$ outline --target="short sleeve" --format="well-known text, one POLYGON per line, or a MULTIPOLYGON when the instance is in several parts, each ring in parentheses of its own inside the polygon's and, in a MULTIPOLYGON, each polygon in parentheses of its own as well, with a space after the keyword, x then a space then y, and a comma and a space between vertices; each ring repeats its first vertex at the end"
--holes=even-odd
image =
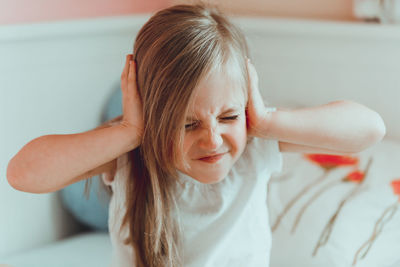
MULTIPOLYGON (((277 140, 269 140, 270 144, 269 143, 270 148, 269 150, 267 149, 271 154, 270 158, 275 159, 273 160, 272 160, 270 168, 271 169, 271 173, 279 173, 282 171, 282 167, 283 163, 282 154, 280 151, 279 145, 279 141, 277 140)), ((266 109, 270 112, 276 112, 278 108, 274 107, 267 107, 266 109)))
POLYGON ((114 174, 110 172, 105 172, 107 173, 101 173, 100 175, 101 179, 106 186, 111 186, 112 182, 113 184, 114 176, 116 174, 114 174))
MULTIPOLYGON (((282 172, 282 154, 279 148, 279 142, 278 140, 255 137, 250 137, 247 143, 246 148, 237 164, 237 168, 240 170, 248 170, 253 173, 269 172, 269 174, 278 173, 282 172)), ((275 112, 277 108, 273 107, 269 107, 266 109, 270 112, 275 112)))
POLYGON ((266 107, 267 111, 270 112, 274 112, 278 109, 275 107, 266 107))
POLYGON ((100 175, 102 180, 105 185, 113 187, 116 179, 117 179, 117 177, 121 176, 122 171, 126 177, 126 175, 128 164, 128 153, 124 153, 126 154, 123 154, 117 158, 117 162, 116 169, 111 172, 107 172, 103 173, 100 175))
POLYGON ((254 137, 249 146, 249 152, 253 160, 260 171, 268 170, 270 174, 276 173, 280 173, 282 171, 282 167, 283 163, 282 154, 279 148, 279 141, 272 139, 267 139, 254 137))

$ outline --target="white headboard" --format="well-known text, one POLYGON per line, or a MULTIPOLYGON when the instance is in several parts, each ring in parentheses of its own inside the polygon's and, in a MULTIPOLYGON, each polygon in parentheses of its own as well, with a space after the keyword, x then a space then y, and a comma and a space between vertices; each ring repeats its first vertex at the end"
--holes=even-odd
POLYGON ((260 18, 254 19, 243 18, 237 20, 248 37, 251 53, 258 72, 263 95, 266 101, 279 106, 297 107, 323 104, 334 100, 345 99, 353 100, 376 110, 383 118, 387 127, 387 137, 400 139, 400 125, 398 117, 400 113, 400 26, 341 23, 310 21, 267 19, 260 18))
MULTIPOLYGON (((0 152, 0 209, 1 213, 0 228, 0 256, 9 253, 52 241, 75 231, 69 214, 60 212, 59 201, 55 194, 35 195, 17 192, 6 183, 6 166, 11 157, 27 142, 41 135, 72 133, 89 130, 99 123, 101 111, 106 99, 118 83, 126 55, 131 52, 135 35, 150 15, 144 15, 21 25, 0 26, 0 105, 1 109, 0 152)), ((258 71, 263 95, 267 102, 275 106, 295 107, 321 104, 340 99, 350 99, 366 105, 378 111, 386 121, 388 136, 400 138, 400 125, 398 121, 400 93, 400 32, 398 26, 365 25, 261 18, 234 18, 248 36, 253 61, 258 71)))

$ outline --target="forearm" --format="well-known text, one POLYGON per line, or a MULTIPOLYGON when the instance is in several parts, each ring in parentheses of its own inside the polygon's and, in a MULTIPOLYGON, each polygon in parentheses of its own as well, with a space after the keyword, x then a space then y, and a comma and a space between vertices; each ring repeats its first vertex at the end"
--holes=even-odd
POLYGON ((117 125, 96 129, 81 133, 76 134, 56 135, 48 135, 42 136, 33 140, 27 144, 13 157, 9 163, 7 171, 7 179, 21 190, 28 192, 45 192, 54 191, 54 188, 61 188, 71 183, 71 179, 112 160, 138 146, 139 142, 138 138, 133 136, 118 123, 117 125))
POLYGON ((346 152, 358 152, 381 140, 385 134, 385 125, 378 113, 362 105, 349 101, 336 101, 320 106, 288 110, 279 109, 275 112, 267 114, 261 123, 258 131, 261 137, 279 140, 285 142, 346 152))

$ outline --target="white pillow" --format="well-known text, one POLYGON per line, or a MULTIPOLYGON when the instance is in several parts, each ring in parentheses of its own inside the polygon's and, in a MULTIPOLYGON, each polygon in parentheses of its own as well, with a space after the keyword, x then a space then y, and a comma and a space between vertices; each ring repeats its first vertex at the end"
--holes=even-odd
MULTIPOLYGON (((400 260, 400 207, 399 196, 395 195, 390 182, 396 179, 400 179, 400 142, 385 140, 354 156, 359 158, 359 169, 364 170, 370 157, 373 159, 364 181, 359 187, 361 192, 344 204, 333 225, 331 234, 326 244, 318 249, 316 256, 312 255, 323 230, 343 199, 358 185, 353 182, 338 182, 336 186, 327 186, 328 190, 319 195, 305 210, 295 233, 290 233, 296 217, 304 204, 324 186, 339 180, 354 170, 356 166, 346 166, 335 168, 329 171, 326 177, 322 182, 311 189, 291 207, 273 232, 273 237, 270 267, 319 267, 323 266, 336 267, 354 266, 361 267, 390 267, 399 266, 400 260), (389 221, 390 213, 386 214, 380 233, 376 237, 364 259, 360 259, 353 265, 356 252, 372 235, 376 223, 383 213, 389 206, 393 206, 393 215, 389 221)), ((291 153, 283 153, 283 171, 279 174, 272 177, 268 185, 269 190, 268 201, 271 228, 278 216, 290 200, 308 184, 314 181, 324 173, 323 168, 305 158, 303 154, 291 153)))

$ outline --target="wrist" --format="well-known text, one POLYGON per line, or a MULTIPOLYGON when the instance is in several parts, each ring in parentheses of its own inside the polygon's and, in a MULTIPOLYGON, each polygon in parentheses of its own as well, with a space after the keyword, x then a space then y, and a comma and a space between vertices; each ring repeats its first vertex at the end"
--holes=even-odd
POLYGON ((265 138, 266 139, 270 138, 270 133, 271 125, 273 114, 277 109, 274 107, 268 107, 264 109, 264 110, 257 120, 257 124, 253 126, 253 129, 251 135, 261 138, 265 138))
POLYGON ((126 152, 130 151, 136 148, 141 144, 142 134, 142 130, 137 128, 136 127, 129 124, 130 125, 125 124, 122 120, 121 122, 113 126, 119 128, 122 133, 124 140, 126 140, 126 152))

